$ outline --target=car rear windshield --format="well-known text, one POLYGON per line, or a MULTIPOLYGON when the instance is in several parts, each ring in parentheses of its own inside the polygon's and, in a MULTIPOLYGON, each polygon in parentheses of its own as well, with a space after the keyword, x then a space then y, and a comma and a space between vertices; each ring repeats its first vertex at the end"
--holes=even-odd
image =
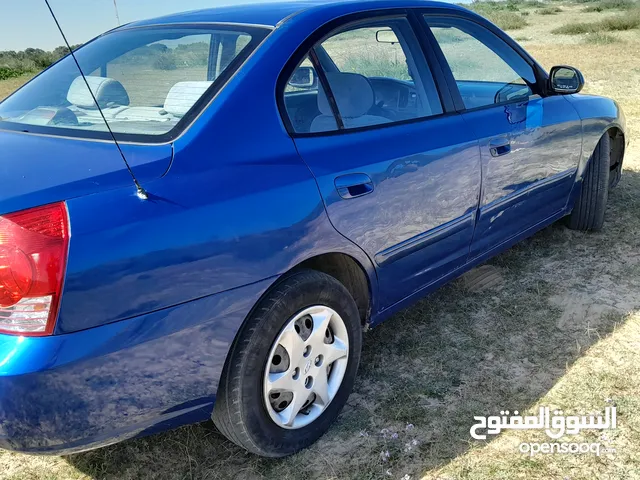
POLYGON ((171 140, 194 117, 268 33, 268 29, 251 27, 218 25, 190 25, 186 26, 163 26, 120 29, 99 37, 74 52, 82 74, 71 54, 46 70, 0 104, 0 128, 37 133, 107 139, 112 131, 118 140, 153 141, 171 140))

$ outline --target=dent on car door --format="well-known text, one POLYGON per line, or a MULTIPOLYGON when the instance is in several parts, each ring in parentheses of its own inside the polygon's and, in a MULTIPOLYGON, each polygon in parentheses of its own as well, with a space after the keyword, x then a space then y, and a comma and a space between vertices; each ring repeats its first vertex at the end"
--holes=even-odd
POLYGON ((539 89, 535 70, 529 62, 497 35, 486 27, 469 19, 426 15, 425 19, 440 48, 443 60, 449 65, 453 89, 457 88, 465 120, 478 137, 481 148, 483 184, 478 221, 471 249, 471 256, 475 257, 496 248, 502 243, 563 213, 573 184, 581 150, 581 133, 580 118, 564 96, 545 97, 539 89))
MULTIPOLYGON (((396 18, 372 19, 341 27, 309 52, 319 77, 314 93, 317 100, 315 116, 310 122, 296 117, 297 109, 288 113, 298 151, 316 178, 332 223, 340 233, 361 247, 376 264, 380 286, 380 305, 384 308, 402 299, 466 262, 473 231, 480 188, 480 168, 477 142, 458 114, 444 115, 432 73, 408 20, 403 15, 396 18)), ((284 95, 301 95, 289 89, 285 89, 284 95)), ((287 108, 294 102, 285 100, 287 108)))

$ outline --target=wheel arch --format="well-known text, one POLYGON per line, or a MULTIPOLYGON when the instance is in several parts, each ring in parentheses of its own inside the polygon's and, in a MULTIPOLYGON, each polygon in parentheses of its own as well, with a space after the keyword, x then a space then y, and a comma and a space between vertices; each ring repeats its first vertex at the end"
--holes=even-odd
POLYGON ((626 138, 622 129, 616 126, 610 126, 606 132, 610 138, 610 187, 615 187, 620 180, 622 173, 623 160, 626 146, 626 138))
POLYGON ((255 302, 247 314, 236 334, 236 338, 250 317, 265 298, 284 280, 293 273, 306 269, 319 271, 333 277, 345 286, 354 299, 359 311, 362 325, 366 328, 369 324, 374 307, 374 292, 377 285, 377 280, 372 264, 368 270, 365 265, 353 255, 338 251, 333 251, 314 255, 298 262, 276 278, 264 291, 255 302))
POLYGON ((225 359, 222 376, 223 377, 241 331, 246 325, 248 320, 262 302, 278 285, 292 274, 301 270, 309 269, 319 271, 331 276, 344 285, 355 300, 360 316, 362 326, 366 329, 370 323, 371 316, 374 309, 374 293, 377 286, 377 278, 372 264, 366 265, 352 254, 336 251, 332 251, 311 256, 301 261, 274 279, 270 285, 266 288, 255 302, 236 331, 234 339, 230 346, 225 359))
POLYGON ((373 284, 363 265, 356 259, 350 255, 340 252, 332 252, 317 255, 309 258, 296 265, 282 276, 284 278, 290 273, 298 271, 302 269, 309 269, 316 270, 331 276, 344 285, 353 298, 358 308, 362 325, 367 326, 371 317, 373 293, 373 284))
POLYGON ((361 323, 364 329, 368 327, 374 307, 374 292, 377 287, 377 278, 372 264, 365 265, 354 256, 343 252, 335 251, 315 255, 302 260, 294 266, 280 275, 264 290, 247 314, 237 330, 228 350, 220 377, 220 382, 224 379, 241 333, 247 324, 247 320, 252 316, 261 303, 278 285, 292 274, 299 271, 307 269, 319 271, 331 276, 343 284, 354 298, 360 314, 361 323))

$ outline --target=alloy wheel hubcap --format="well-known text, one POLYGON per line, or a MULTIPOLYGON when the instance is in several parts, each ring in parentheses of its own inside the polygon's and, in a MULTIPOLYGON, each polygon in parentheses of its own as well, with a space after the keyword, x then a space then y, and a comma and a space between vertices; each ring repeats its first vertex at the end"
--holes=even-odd
POLYGON ((317 305, 304 309, 289 320, 275 341, 269 354, 265 370, 263 385, 263 394, 265 406, 272 420, 281 427, 289 429, 301 428, 311 423, 321 415, 338 392, 346 371, 349 347, 347 328, 339 314, 329 307, 317 305))

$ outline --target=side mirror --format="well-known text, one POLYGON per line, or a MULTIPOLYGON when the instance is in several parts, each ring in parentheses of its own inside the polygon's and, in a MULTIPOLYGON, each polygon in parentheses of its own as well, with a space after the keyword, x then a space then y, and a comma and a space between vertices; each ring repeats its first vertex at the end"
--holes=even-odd
POLYGON ((290 78, 288 84, 292 87, 302 89, 309 89, 314 87, 317 83, 317 79, 315 70, 313 67, 303 66, 299 66, 294 72, 290 78))
POLYGON ((549 78, 550 89, 555 93, 564 94, 571 94, 580 92, 584 85, 584 77, 578 69, 568 66, 554 66, 551 70, 549 78))
POLYGON ((388 28, 389 29, 383 29, 376 31, 376 40, 378 43, 395 44, 400 43, 394 31, 388 28))

